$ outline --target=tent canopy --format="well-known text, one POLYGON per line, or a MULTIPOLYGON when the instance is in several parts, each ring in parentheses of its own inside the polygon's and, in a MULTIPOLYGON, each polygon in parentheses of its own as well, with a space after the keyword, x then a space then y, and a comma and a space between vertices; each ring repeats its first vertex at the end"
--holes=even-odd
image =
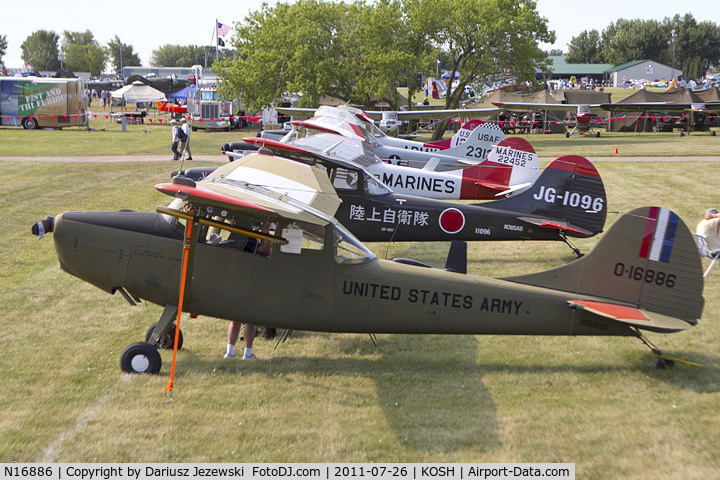
POLYGON ((139 82, 135 82, 130 85, 127 85, 111 93, 111 97, 115 99, 123 99, 128 102, 136 103, 141 102, 150 103, 148 102, 166 101, 166 97, 161 91, 139 82))
POLYGON ((169 99, 187 99, 189 94, 190 93, 196 91, 196 86, 194 85, 190 85, 180 90, 169 95, 168 96, 169 99))

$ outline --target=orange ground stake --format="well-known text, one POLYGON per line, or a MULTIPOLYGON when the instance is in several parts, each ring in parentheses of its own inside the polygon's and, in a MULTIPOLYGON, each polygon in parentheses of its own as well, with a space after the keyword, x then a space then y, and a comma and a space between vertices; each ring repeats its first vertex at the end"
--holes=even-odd
POLYGON ((188 221, 184 248, 179 297, 178 309, 176 325, 172 360, 171 367, 170 379, 168 384, 163 391, 166 393, 171 393, 173 389, 176 362, 176 358, 178 346, 180 329, 180 323, 182 312, 182 308, 184 300, 185 284, 189 254, 192 225, 192 221, 188 221))

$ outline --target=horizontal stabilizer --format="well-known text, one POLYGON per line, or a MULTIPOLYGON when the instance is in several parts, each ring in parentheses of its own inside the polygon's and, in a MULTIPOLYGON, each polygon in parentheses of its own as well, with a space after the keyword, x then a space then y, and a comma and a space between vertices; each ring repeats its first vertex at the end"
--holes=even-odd
POLYGON ((657 332, 667 333, 679 331, 690 328, 691 324, 680 319, 668 316, 634 307, 602 302, 577 300, 570 300, 568 303, 570 307, 584 313, 601 317, 605 320, 610 320, 657 332))
POLYGON ((510 188, 500 192, 495 195, 496 196, 505 196, 526 189, 532 185, 532 182, 525 182, 527 183, 523 183, 514 185, 510 188))
POLYGON ((546 228, 562 231, 567 231, 577 233, 583 236, 593 236, 595 233, 573 225, 567 222, 538 217, 518 217, 519 220, 546 228))

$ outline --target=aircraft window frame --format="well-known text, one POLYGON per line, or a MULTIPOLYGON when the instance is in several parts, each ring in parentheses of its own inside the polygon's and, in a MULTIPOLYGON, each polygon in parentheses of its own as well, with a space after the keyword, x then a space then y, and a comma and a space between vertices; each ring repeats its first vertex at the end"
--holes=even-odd
POLYGON ((336 190, 347 191, 356 191, 359 186, 360 171, 338 167, 333 169, 331 176, 331 183, 336 190), (345 175, 345 179, 344 179, 337 174, 345 175))
POLYGON ((313 224, 293 222, 281 227, 280 236, 289 240, 290 244, 279 246, 279 250, 282 254, 293 255, 322 255, 325 250, 325 231, 323 226, 313 224), (300 237, 298 246, 297 239, 293 234, 294 230, 300 237))
POLYGON ((372 175, 368 174, 369 175, 365 175, 364 190, 366 195, 372 196, 376 196, 385 195, 394 192, 378 179, 372 175))
POLYGON ((333 225, 334 241, 334 258, 336 263, 344 265, 357 265, 366 263, 375 259, 375 255, 350 233, 342 228, 338 225, 333 225))

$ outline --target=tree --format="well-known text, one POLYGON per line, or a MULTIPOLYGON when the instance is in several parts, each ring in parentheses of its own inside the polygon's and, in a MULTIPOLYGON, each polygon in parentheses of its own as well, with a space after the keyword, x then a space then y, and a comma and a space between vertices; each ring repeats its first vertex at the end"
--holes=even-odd
POLYGON ((38 30, 28 36, 21 46, 22 52, 22 58, 26 63, 31 61, 36 71, 56 71, 60 66, 60 62, 58 58, 58 46, 59 36, 53 31, 38 30))
POLYGON ((74 32, 64 31, 62 44, 65 56, 65 69, 73 71, 86 71, 91 73, 91 75, 97 77, 103 72, 106 61, 106 52, 94 38, 92 33, 88 30, 84 32, 74 32))
POLYGON ((577 36, 573 37, 569 45, 568 52, 565 58, 567 63, 583 63, 587 64, 594 63, 603 63, 603 57, 601 52, 602 48, 600 33, 596 30, 587 30, 582 32, 577 36))
POLYGON ((563 50, 561 49, 552 49, 548 51, 545 53, 549 56, 563 56, 564 54, 563 50))
POLYGON ((4 72, 4 64, 2 59, 5 54, 6 54, 7 46, 7 39, 6 35, 0 35, 0 72, 4 72))
MULTIPOLYGON (((153 66, 176 67, 189 67, 195 65, 200 65, 206 67, 211 66, 215 61, 215 46, 201 46, 189 45, 187 46, 166 44, 154 50, 151 55, 151 63, 153 66)), ((230 49, 220 49, 218 53, 219 58, 233 58, 234 51, 230 49)))
POLYGON ((122 43, 117 34, 112 41, 108 41, 107 54, 115 70, 118 74, 122 74, 122 68, 125 66, 140 66, 141 62, 139 57, 133 50, 133 46, 122 43))
POLYGON ((330 96, 340 100, 372 107, 378 101, 386 101, 394 108, 398 108, 400 99, 396 88, 399 81, 406 82, 416 90, 420 87, 417 75, 430 50, 424 34, 419 35, 410 29, 410 21, 404 13, 402 0, 381 0, 370 5, 357 1, 353 3, 336 3, 317 0, 300 0, 292 4, 265 5, 258 11, 252 12, 237 27, 232 41, 237 50, 236 60, 224 61, 214 69, 222 78, 221 93, 226 96, 240 96, 248 109, 255 110, 273 103, 285 92, 302 93, 301 105, 317 106, 321 97, 330 96))
POLYGON ((637 60, 647 59, 660 61, 665 58, 668 46, 668 38, 659 22, 652 20, 631 20, 619 19, 616 24, 611 24, 607 31, 607 35, 603 31, 603 41, 602 54, 606 62, 610 63, 615 66, 637 60))
MULTIPOLYGON (((535 67, 547 69, 547 57, 538 47, 538 42, 554 43, 556 35, 547 28, 547 19, 539 16, 535 1, 513 0, 466 0, 459 2, 452 0, 408 0, 410 7, 409 16, 424 16, 430 23, 427 40, 448 54, 451 64, 449 81, 454 78, 455 72, 460 72, 459 83, 454 92, 446 97, 445 109, 458 108, 466 84, 489 84, 510 72, 521 82, 535 80, 535 67)), ((445 126, 441 125, 436 130, 433 139, 440 139, 444 133, 445 126)))
POLYGON ((720 60, 720 29, 715 23, 707 21, 698 23, 690 13, 683 16, 677 15, 671 19, 667 18, 663 21, 663 29, 668 40, 668 47, 664 63, 677 68, 676 65, 684 65, 688 59, 699 58, 705 71, 711 65, 716 65, 720 60), (673 58, 672 31, 675 29, 675 65, 672 64, 673 58))

